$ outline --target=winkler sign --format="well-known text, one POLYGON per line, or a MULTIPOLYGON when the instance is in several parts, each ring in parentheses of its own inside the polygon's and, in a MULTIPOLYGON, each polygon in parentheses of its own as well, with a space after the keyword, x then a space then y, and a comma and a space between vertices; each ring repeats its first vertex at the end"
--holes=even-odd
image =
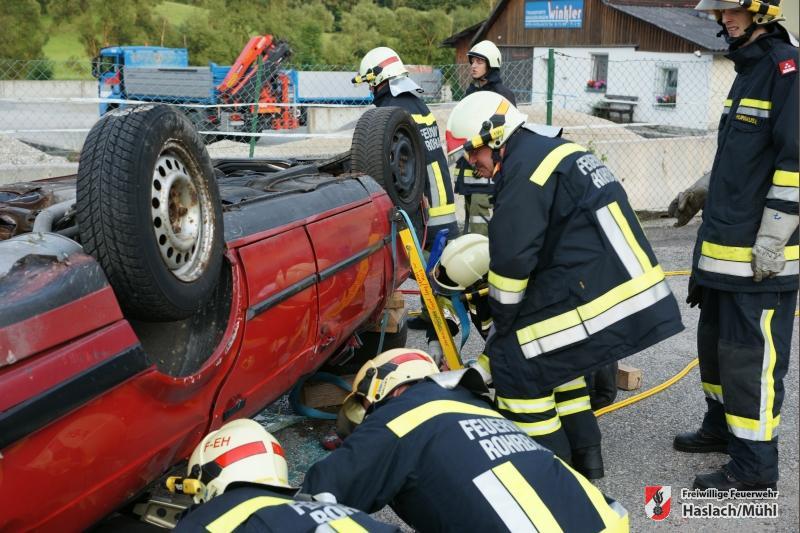
POLYGON ((584 3, 583 0, 535 0, 525 2, 525 11, 524 24, 526 29, 549 28, 547 29, 560 28, 582 28, 582 23, 584 3))

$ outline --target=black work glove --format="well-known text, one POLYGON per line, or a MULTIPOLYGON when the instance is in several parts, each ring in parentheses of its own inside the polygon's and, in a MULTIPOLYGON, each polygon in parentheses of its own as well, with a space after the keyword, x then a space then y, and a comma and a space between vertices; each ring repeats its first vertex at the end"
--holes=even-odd
MULTIPOLYGON (((451 336, 455 337, 459 331, 459 327, 455 321, 449 318, 446 318, 445 321, 450 331, 451 336)), ((432 323, 430 323, 426 329, 426 339, 428 343, 434 340, 438 340, 438 338, 432 323)))
POLYGON ((485 340, 488 334, 489 329, 483 330, 483 323, 491 319, 488 297, 488 296, 477 296, 473 298, 471 303, 474 307, 474 313, 472 307, 470 310, 470 318, 476 330, 482 337, 485 340))
POLYGON ((697 284, 692 276, 689 280, 688 287, 688 292, 687 296, 686 301, 690 306, 690 308, 694 308, 696 306, 702 308, 702 304, 703 288, 697 284))

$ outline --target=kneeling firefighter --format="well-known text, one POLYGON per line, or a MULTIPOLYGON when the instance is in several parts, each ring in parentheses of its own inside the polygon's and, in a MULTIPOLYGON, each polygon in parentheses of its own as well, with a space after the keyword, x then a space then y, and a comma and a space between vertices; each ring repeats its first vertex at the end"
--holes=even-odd
POLYGON ((176 531, 249 531, 310 533, 320 531, 370 531, 391 532, 400 531, 395 527, 384 524, 355 509, 332 503, 299 499, 292 496, 297 490, 288 484, 288 470, 282 447, 274 437, 255 421, 248 419, 241 419, 230 422, 210 433, 198 444, 189 461, 187 478, 169 478, 167 485, 170 490, 191 494, 196 504, 178 523, 176 531))
MULTIPOLYGON (((426 150, 427 175, 425 195, 428 202, 428 235, 433 237, 442 229, 449 229, 449 238, 457 236, 459 232, 456 220, 456 209, 452 185, 446 158, 442 146, 437 122, 427 105, 416 95, 423 90, 408 76, 408 72, 396 51, 386 47, 378 47, 367 52, 361 61, 358 74, 352 80, 353 84, 367 83, 373 95, 373 104, 377 107, 395 106, 404 109, 412 118, 416 124, 426 150)), ((430 238, 425 241, 431 245, 434 238, 430 238)))
POLYGON ((479 374, 471 369, 440 373, 432 358, 423 351, 401 348, 385 352, 363 365, 354 379, 353 392, 345 401, 342 412, 357 427, 340 448, 310 468, 303 485, 303 492, 373 513, 388 504, 408 525, 421 532, 438 531, 628 531, 628 515, 623 507, 605 496, 587 480, 520 431, 518 427, 493 410, 482 395, 488 392, 479 374))
POLYGON ((655 256, 616 176, 596 157, 581 146, 559 139, 558 133, 526 123, 527 117, 500 95, 482 92, 465 97, 452 111, 447 128, 448 152, 454 154, 463 148, 470 162, 495 180, 495 211, 489 225, 490 269, 488 277, 491 315, 496 332, 488 337, 484 353, 488 357, 498 410, 521 427, 524 431, 591 478, 602 477, 601 437, 582 375, 653 345, 682 330, 678 306, 655 256), (561 394, 554 398, 554 387, 561 394))

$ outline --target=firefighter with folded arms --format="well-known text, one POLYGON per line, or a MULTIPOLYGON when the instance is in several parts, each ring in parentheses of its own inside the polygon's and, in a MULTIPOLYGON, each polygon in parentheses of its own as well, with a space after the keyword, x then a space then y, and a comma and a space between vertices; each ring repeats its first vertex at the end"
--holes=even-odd
POLYGON ((694 487, 741 490, 775 488, 778 477, 777 436, 784 393, 783 380, 788 368, 798 284, 798 53, 795 40, 778 22, 783 20, 780 0, 700 0, 695 9, 714 13, 730 48, 727 57, 733 61, 737 74, 724 105, 718 133, 718 147, 710 174, 673 200, 671 212, 682 226, 702 207, 703 216, 695 247, 687 303, 700 306, 697 342, 701 380, 708 407, 699 430, 675 436, 674 448, 689 453, 728 452, 731 460, 718 471, 695 476, 694 487))
POLYGON ((365 513, 342 505, 292 497, 298 491, 288 484, 288 470, 283 450, 278 441, 259 424, 251 419, 241 419, 230 422, 210 433, 198 444, 189 461, 187 478, 170 477, 166 484, 171 491, 191 494, 196 504, 179 521, 175 531, 247 531, 270 532, 347 532, 354 531, 397 532, 399 528, 378 522, 365 513))
POLYGON ((488 392, 479 374, 472 369, 440 373, 432 358, 422 351, 404 348, 387 351, 364 364, 355 377, 352 394, 346 399, 341 411, 357 427, 338 449, 309 469, 301 491, 321 500, 335 501, 372 513, 388 504, 402 520, 418 531, 511 531, 515 533, 542 531, 628 531, 628 514, 618 503, 605 497, 596 487, 493 410, 481 395, 488 392))
POLYGON ((490 270, 488 275, 490 312, 495 330, 489 337, 484 351, 496 392, 496 409, 591 480, 604 476, 600 430, 592 410, 584 376, 589 372, 642 350, 683 330, 679 309, 656 258, 617 178, 599 159, 582 147, 560 138, 560 130, 525 123, 527 118, 501 95, 482 92, 468 96, 452 110, 446 133, 449 154, 464 150, 470 163, 495 179, 495 210, 489 225, 490 270))
MULTIPOLYGON (((464 195, 466 214, 465 219, 464 232, 477 233, 483 235, 488 235, 488 221, 491 217, 491 202, 490 198, 493 191, 491 176, 483 176, 476 174, 474 169, 462 158, 457 162, 455 193, 464 195)), ((516 105, 514 93, 503 84, 500 74, 500 69, 502 62, 501 52, 493 42, 485 40, 476 44, 468 51, 467 55, 470 65, 470 73, 472 80, 466 90, 466 96, 482 90, 500 94, 516 105)))
MULTIPOLYGON (((429 236, 433 237, 442 229, 449 229, 449 238, 455 238, 459 233, 456 216, 453 188, 447 162, 441 143, 438 125, 431 111, 418 95, 423 90, 408 76, 408 72, 396 51, 386 47, 378 47, 367 52, 361 61, 358 74, 352 80, 354 84, 367 83, 373 96, 373 104, 377 107, 395 106, 404 109, 415 122, 426 150, 427 175, 425 195, 428 201, 427 222, 429 236)), ((425 242, 432 244, 434 238, 430 238, 425 242)))

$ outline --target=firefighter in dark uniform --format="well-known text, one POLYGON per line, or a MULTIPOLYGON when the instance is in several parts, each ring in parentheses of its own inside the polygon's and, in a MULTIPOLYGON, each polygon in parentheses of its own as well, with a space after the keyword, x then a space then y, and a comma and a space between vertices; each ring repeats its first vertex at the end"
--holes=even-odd
POLYGON ((427 176, 425 195, 428 201, 427 220, 429 238, 425 242, 432 244, 434 236, 442 229, 449 229, 449 238, 457 237, 459 232, 456 220, 456 209, 452 185, 446 157, 442 147, 437 123, 429 108, 417 95, 423 90, 408 76, 408 72, 396 52, 388 47, 378 47, 368 52, 361 61, 358 75, 353 78, 353 84, 368 83, 373 96, 373 104, 377 107, 385 107, 394 106, 403 108, 412 118, 416 124, 426 150, 427 176))
POLYGON ((388 351, 365 364, 354 378, 353 391, 342 408, 344 414, 357 426, 341 447, 309 469, 301 491, 323 500, 335 501, 372 513, 388 504, 402 520, 418 531, 534 532, 539 531, 628 531, 628 513, 616 502, 605 497, 597 488, 505 419, 474 391, 487 393, 481 377, 471 369, 440 373, 430 356, 420 351, 403 348, 388 351))
MULTIPOLYGON (((714 12, 731 49, 727 57, 733 61, 737 75, 726 101, 719 128, 718 146, 712 170, 694 254, 688 302, 693 306, 699 303, 698 348, 702 386, 708 407, 700 430, 675 436, 674 447, 682 452, 727 452, 732 459, 718 471, 696 476, 695 488, 750 489, 775 488, 778 477, 777 436, 784 393, 783 380, 788 368, 798 284, 798 52, 786 30, 776 22, 782 19, 780 0, 739 2, 702 0, 695 9, 714 12)), ((682 194, 676 214, 683 223, 704 205, 702 201, 688 201, 686 197, 703 199, 704 189, 701 182, 682 194)))
POLYGON ((642 350, 683 330, 678 307, 656 258, 617 178, 599 159, 580 146, 554 136, 541 135, 509 101, 497 94, 480 92, 463 99, 452 111, 447 128, 448 152, 453 154, 463 148, 470 163, 495 178, 495 211, 490 222, 489 305, 496 332, 488 338, 485 350, 496 392, 496 405, 500 412, 591 479, 603 476, 599 426, 592 411, 584 374, 642 350))
POLYGON ((196 448, 190 459, 187 478, 170 477, 166 485, 171 491, 191 494, 196 504, 178 522, 176 531, 191 531, 294 532, 298 533, 371 531, 376 532, 397 532, 399 528, 378 522, 365 513, 343 505, 292 497, 296 490, 288 484, 288 471, 282 448, 276 439, 254 420, 243 419, 230 422, 206 436, 196 448))
MULTIPOLYGON (((464 233, 470 232, 488 236, 488 222, 491 217, 491 196, 493 189, 491 176, 480 176, 475 174, 475 170, 462 157, 457 163, 455 193, 464 195, 466 213, 465 218, 464 233)), ((502 83, 500 72, 502 60, 500 50, 490 40, 484 40, 473 46, 467 54, 470 65, 471 82, 466 89, 466 96, 478 91, 486 91, 498 93, 516 105, 516 100, 513 92, 502 83)))

